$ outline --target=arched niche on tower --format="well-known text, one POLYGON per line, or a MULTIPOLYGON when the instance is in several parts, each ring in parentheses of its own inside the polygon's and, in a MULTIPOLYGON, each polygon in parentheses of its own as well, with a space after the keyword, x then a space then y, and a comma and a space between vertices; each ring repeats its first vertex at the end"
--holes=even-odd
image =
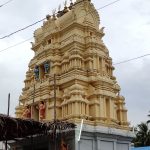
POLYGON ((98 13, 94 7, 93 4, 88 1, 84 2, 81 2, 83 3, 79 4, 75 7, 75 11, 77 22, 80 23, 90 25, 96 27, 98 30, 99 28, 100 19, 98 13))
POLYGON ((52 62, 50 60, 46 60, 45 62, 40 63, 37 65, 35 65, 34 71, 34 75, 36 80, 40 79, 44 79, 45 78, 50 74, 52 67, 51 66, 52 62))

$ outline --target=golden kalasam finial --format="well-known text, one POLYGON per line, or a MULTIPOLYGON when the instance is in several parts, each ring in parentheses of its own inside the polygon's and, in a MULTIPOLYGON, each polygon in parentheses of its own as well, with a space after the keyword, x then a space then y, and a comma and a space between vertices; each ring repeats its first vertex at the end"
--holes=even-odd
POLYGON ((56 13, 56 9, 53 9, 52 12, 52 13, 54 17, 56 13))
POLYGON ((67 0, 65 0, 64 5, 64 7, 67 7, 67 0))
POLYGON ((46 15, 46 19, 48 20, 52 17, 49 15, 50 14, 46 15))
POLYGON ((69 10, 71 10, 73 6, 73 0, 70 0, 70 3, 69 10))
POLYGON ((67 0, 64 2, 64 8, 63 12, 64 14, 68 12, 67 4, 67 0))
POLYGON ((58 18, 62 16, 63 14, 63 12, 61 10, 61 3, 58 7, 58 11, 57 16, 58 18))
POLYGON ((62 11, 61 10, 61 3, 58 7, 58 12, 62 11))
POLYGON ((54 21, 56 18, 56 9, 54 9, 52 11, 54 21))

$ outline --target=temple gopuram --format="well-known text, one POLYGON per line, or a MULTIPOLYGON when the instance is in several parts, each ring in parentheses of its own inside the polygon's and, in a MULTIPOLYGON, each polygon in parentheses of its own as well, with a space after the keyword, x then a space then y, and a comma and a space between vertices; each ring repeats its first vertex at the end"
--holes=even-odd
MULTIPOLYGON (((22 93, 19 98, 19 104, 16 108, 16 118, 32 119, 36 121, 47 122, 55 119, 55 117, 59 120, 72 122, 76 124, 77 128, 75 131, 73 142, 71 142, 72 147, 65 150, 128 150, 130 146, 130 142, 132 139, 132 133, 130 132, 129 123, 127 119, 127 110, 125 106, 125 98, 119 94, 120 92, 120 87, 117 82, 116 78, 113 74, 114 68, 112 63, 112 59, 109 55, 109 51, 105 45, 102 39, 104 35, 104 28, 101 27, 99 14, 90 0, 77 0, 73 4, 72 0, 69 5, 65 4, 62 10, 59 8, 58 12, 54 11, 52 15, 47 15, 43 25, 34 32, 34 41, 31 48, 34 52, 34 58, 30 61, 28 69, 26 73, 26 79, 24 80, 25 86, 22 90, 22 93), (80 134, 81 132, 81 136, 79 139, 80 134)), ((70 143, 69 138, 64 141, 70 143)), ((48 149, 52 149, 50 145, 48 149)))

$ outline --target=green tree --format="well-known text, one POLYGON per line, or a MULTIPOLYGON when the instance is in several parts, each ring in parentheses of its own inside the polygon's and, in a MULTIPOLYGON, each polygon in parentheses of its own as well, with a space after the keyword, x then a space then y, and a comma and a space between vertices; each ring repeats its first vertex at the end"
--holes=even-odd
POLYGON ((150 146, 150 131, 148 125, 148 123, 142 123, 137 126, 136 136, 133 140, 133 141, 135 147, 150 146))

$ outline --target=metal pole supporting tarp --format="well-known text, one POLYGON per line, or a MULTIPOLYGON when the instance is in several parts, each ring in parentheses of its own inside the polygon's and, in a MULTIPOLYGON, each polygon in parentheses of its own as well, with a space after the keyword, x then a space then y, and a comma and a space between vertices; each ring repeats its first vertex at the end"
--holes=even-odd
MULTIPOLYGON (((56 122, 56 74, 54 74, 54 122, 56 122)), ((57 143, 56 138, 56 128, 55 130, 54 133, 55 131, 54 140, 54 150, 57 150, 57 145, 56 141, 57 143)))
MULTIPOLYGON (((10 108, 10 92, 8 95, 8 105, 7 112, 7 116, 9 116, 10 108)), ((7 150, 7 139, 5 142, 5 150, 7 150)))

